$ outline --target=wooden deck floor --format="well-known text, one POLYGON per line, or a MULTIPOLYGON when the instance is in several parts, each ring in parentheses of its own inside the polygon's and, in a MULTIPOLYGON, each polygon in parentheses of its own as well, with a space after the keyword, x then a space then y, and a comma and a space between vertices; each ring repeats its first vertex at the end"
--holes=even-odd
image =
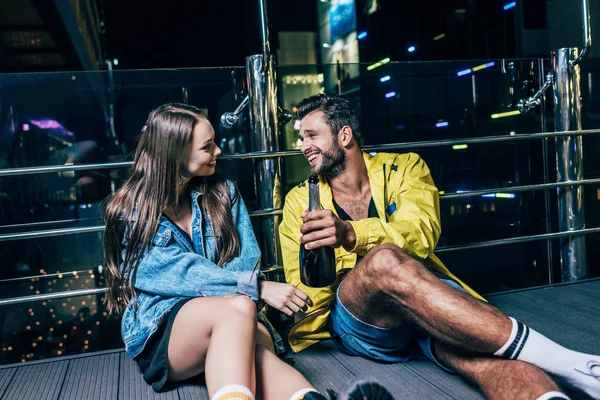
MULTIPOLYGON (((143 381, 135 363, 128 359, 122 350, 110 351, 0 367, 0 399, 6 400, 103 399, 131 400, 136 399, 209 399, 205 387, 199 382, 188 382, 169 392, 157 394, 143 381)), ((294 356, 296 368, 300 371, 320 390, 331 389, 338 390, 346 381, 354 376, 374 376, 386 385, 397 399, 482 399, 482 394, 459 377, 445 373, 428 361, 413 361, 403 364, 381 364, 354 357, 350 357, 338 351, 332 343, 327 342, 294 356)), ((578 283, 546 287, 490 296, 489 300, 504 311, 558 342, 571 348, 600 355, 600 279, 578 283)))

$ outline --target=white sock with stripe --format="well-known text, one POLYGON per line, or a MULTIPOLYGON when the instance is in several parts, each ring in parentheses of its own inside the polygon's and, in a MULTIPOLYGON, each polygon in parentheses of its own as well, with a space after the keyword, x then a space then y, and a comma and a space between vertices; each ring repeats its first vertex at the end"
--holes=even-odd
POLYGON ((244 386, 232 384, 233 385, 227 385, 218 390, 211 398, 211 400, 254 400, 254 396, 250 389, 244 386))
POLYGON ((507 359, 524 361, 534 365, 551 374, 562 379, 571 385, 585 392, 593 398, 600 398, 600 356, 573 351, 566 348, 547 338, 534 330, 510 317, 513 326, 508 342, 493 354, 507 359))
POLYGON ((560 400, 564 399, 569 400, 569 397, 564 394, 565 393, 555 391, 549 392, 548 392, 542 395, 535 400, 560 400))

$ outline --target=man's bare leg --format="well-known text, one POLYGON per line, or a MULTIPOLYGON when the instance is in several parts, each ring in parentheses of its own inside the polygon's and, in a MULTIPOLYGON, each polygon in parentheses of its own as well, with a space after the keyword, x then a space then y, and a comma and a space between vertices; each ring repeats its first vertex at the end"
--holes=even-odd
POLYGON ((409 256, 396 246, 390 245, 381 245, 366 255, 344 281, 340 290, 340 300, 352 314, 363 321, 382 327, 391 327, 399 325, 406 319, 410 319, 431 334, 446 343, 473 351, 490 354, 502 347, 509 338, 512 326, 511 320, 495 308, 453 288, 442 282, 419 262, 409 256))
POLYGON ((544 372, 534 365, 520 361, 506 360, 467 353, 439 342, 435 341, 436 358, 446 366, 462 375, 477 385, 488 399, 495 400, 534 400, 544 396, 548 399, 569 399, 560 390, 554 381, 544 372))
POLYGON ((521 360, 537 366, 549 373, 556 375, 582 390, 594 398, 600 398, 600 356, 576 352, 563 347, 524 325, 506 316, 497 309, 449 286, 441 281, 418 261, 409 256, 397 246, 387 244, 378 246, 369 252, 346 278, 340 288, 340 300, 353 315, 365 322, 382 327, 394 327, 409 318, 434 337, 453 346, 474 352, 521 360))

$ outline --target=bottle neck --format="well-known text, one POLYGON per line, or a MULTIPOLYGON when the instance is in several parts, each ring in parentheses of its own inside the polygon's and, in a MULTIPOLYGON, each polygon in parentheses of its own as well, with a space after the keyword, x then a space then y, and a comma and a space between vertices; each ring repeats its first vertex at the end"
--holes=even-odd
POLYGON ((321 209, 320 201, 319 188, 319 184, 317 183, 309 183, 309 211, 316 211, 321 209))

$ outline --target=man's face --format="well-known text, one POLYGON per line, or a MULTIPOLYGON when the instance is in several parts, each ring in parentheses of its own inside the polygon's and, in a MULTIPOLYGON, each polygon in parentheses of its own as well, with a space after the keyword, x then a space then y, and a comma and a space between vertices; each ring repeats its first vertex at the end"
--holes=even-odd
POLYGON ((334 136, 330 128, 325 121, 325 117, 323 111, 314 111, 303 118, 300 123, 300 130, 299 137, 302 142, 301 150, 307 159, 313 173, 322 174, 331 177, 335 177, 345 170, 346 164, 346 156, 343 150, 337 142, 337 135, 334 136))

